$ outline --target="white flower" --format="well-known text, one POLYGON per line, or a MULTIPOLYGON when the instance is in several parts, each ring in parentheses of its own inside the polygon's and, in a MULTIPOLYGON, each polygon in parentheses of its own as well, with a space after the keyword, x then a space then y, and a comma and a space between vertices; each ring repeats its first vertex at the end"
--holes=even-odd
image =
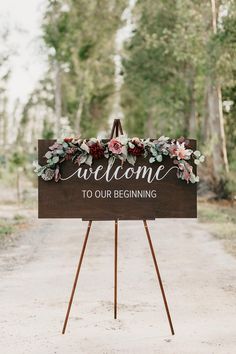
POLYGON ((41 176, 43 180, 47 181, 52 180, 55 174, 55 171, 53 169, 47 168, 41 176))
POLYGON ((114 138, 122 144, 122 145, 126 145, 128 143, 128 139, 126 135, 121 135, 116 138, 114 138))
POLYGON ((198 158, 202 155, 201 154, 200 151, 196 150, 194 153, 195 157, 198 158))
POLYGON ((161 136, 162 137, 158 138, 158 142, 167 142, 170 138, 169 137, 161 136))
POLYGON ((199 160, 201 163, 205 161, 205 157, 206 156, 202 155, 199 157, 199 160))

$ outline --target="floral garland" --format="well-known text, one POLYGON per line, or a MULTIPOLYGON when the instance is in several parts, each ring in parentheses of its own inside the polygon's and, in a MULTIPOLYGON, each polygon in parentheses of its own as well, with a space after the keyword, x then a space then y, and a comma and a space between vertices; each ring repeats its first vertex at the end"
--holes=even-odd
POLYGON ((197 165, 205 160, 204 156, 198 150, 194 151, 189 148, 189 141, 183 138, 173 139, 163 136, 156 140, 133 138, 127 138, 125 134, 107 141, 94 138, 87 140, 71 138, 66 138, 62 140, 58 140, 52 145, 44 156, 47 160, 46 164, 41 167, 36 160, 34 163, 35 168, 34 172, 44 180, 49 181, 53 179, 57 182, 60 180, 60 166, 64 161, 69 160, 78 165, 85 164, 91 166, 93 161, 104 158, 108 158, 108 164, 113 164, 116 159, 120 159, 122 165, 125 161, 134 166, 138 157, 141 156, 148 158, 150 163, 161 163, 164 157, 167 156, 173 160, 173 164, 177 166, 177 177, 188 182, 194 183, 199 182, 199 177, 194 174, 191 162, 197 165))

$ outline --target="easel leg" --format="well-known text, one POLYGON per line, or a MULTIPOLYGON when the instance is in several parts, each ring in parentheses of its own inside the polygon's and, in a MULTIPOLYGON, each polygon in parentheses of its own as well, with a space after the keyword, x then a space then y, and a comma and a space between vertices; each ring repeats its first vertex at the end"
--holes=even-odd
POLYGON ((114 253, 114 319, 118 318, 117 317, 117 273, 118 249, 118 220, 115 220, 115 236, 114 253))
POLYGON ((158 279, 162 295, 166 311, 170 327, 172 335, 174 335, 174 331, 170 314, 166 298, 163 285, 156 258, 154 250, 152 243, 150 234, 146 220, 143 220, 144 226, 148 240, 154 263, 158 279))
POLYGON ((72 304, 75 291, 79 275, 83 259, 88 238, 92 223, 92 221, 89 221, 82 249, 79 262, 76 273, 75 277, 71 294, 70 298, 66 315, 62 332, 63 335, 65 333, 68 320, 72 304))

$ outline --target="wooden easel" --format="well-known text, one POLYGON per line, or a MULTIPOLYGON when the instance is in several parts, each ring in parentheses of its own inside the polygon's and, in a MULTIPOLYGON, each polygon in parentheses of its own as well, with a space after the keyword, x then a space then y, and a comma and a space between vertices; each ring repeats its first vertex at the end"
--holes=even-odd
MULTIPOLYGON (((174 330, 172 322, 164 289, 160 273, 155 254, 147 222, 147 220, 143 220, 144 228, 146 233, 156 272, 163 299, 166 312, 172 335, 174 335, 174 330)), ((81 267, 86 247, 91 227, 92 223, 92 219, 88 223, 87 229, 77 269, 74 281, 70 298, 63 327, 62 334, 65 333, 69 316, 74 296, 81 267)), ((118 260, 118 218, 115 221, 114 259, 114 319, 118 318, 117 317, 117 272, 118 266, 117 268, 118 260)), ((121 134, 122 136, 123 131, 120 119, 115 119, 112 128, 110 138, 117 137, 121 134)))

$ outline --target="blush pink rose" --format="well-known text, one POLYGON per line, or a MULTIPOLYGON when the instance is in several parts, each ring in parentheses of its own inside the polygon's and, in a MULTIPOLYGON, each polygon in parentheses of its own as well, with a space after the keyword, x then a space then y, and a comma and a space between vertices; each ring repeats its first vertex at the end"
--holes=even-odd
POLYGON ((111 152, 115 154, 121 154, 122 150, 122 144, 116 139, 114 138, 110 140, 108 144, 108 147, 111 152))
POLYGON ((181 143, 181 145, 177 140, 176 149, 174 152, 175 157, 176 156, 178 160, 183 159, 189 159, 191 155, 191 151, 192 152, 190 149, 186 149, 185 147, 185 143, 181 143))
POLYGON ((169 152, 171 156, 172 157, 176 156, 176 152, 177 148, 175 144, 171 144, 173 145, 169 146, 169 152))

